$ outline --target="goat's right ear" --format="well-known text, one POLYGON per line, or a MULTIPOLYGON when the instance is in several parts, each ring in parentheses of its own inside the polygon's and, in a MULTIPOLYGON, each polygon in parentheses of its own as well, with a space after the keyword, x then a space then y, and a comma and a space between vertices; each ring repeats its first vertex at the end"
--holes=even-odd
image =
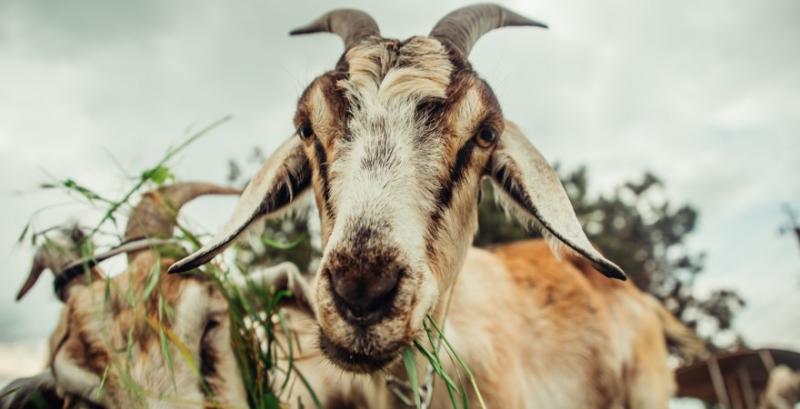
POLYGON ((504 205, 527 226, 532 225, 540 227, 544 236, 553 239, 550 243, 561 243, 591 262, 596 269, 608 277, 625 280, 626 277, 622 269, 599 253, 589 241, 581 226, 557 173, 535 147, 528 140, 515 124, 506 121, 505 130, 498 141, 487 170, 495 188, 495 193, 504 205))
POLYGON ((291 208, 302 194, 308 191, 311 185, 311 170, 300 139, 297 135, 293 135, 276 150, 251 180, 242 194, 233 214, 220 233, 216 235, 212 241, 199 250, 172 265, 168 271, 172 273, 187 271, 204 264, 223 251, 253 223, 263 217, 274 217, 291 208))

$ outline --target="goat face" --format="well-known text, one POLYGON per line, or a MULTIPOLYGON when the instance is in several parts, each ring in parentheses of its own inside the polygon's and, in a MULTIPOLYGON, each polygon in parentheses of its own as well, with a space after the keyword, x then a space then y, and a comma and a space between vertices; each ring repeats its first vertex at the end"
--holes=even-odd
POLYGON ((484 5, 464 8, 444 17, 428 37, 415 37, 402 41, 381 38, 374 20, 362 12, 344 9, 332 12, 292 34, 329 31, 342 35, 347 49, 334 69, 315 79, 300 97, 294 121, 297 132, 276 151, 250 183, 232 219, 213 243, 173 267, 172 271, 182 271, 208 261, 261 215, 275 215, 289 206, 304 192, 313 192, 320 212, 324 252, 316 288, 316 305, 322 349, 332 361, 347 370, 367 373, 382 368, 419 334, 425 314, 436 312, 459 270, 477 227, 477 205, 482 176, 492 177, 509 206, 528 223, 538 222, 556 239, 592 260, 604 272, 621 277, 621 271, 594 251, 582 231, 555 173, 512 123, 506 122, 491 88, 473 72, 466 58, 473 41, 490 29, 506 25, 541 25, 500 7, 484 5))
POLYGON ((502 115, 490 88, 465 67, 456 72, 442 43, 434 39, 417 37, 405 42, 377 39, 359 44, 348 51, 337 68, 314 81, 300 99, 295 121, 313 172, 315 198, 322 216, 324 252, 316 295, 323 347, 335 359, 340 355, 350 369, 371 369, 396 355, 397 349, 409 342, 457 270, 477 227, 476 206, 482 169, 486 166, 495 138, 503 129, 502 115))

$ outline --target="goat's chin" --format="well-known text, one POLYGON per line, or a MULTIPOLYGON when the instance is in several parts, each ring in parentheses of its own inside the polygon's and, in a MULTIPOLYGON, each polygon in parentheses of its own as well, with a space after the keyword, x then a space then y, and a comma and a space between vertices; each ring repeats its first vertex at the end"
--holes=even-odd
POLYGON ((338 345, 325 335, 323 331, 319 332, 319 345, 322 352, 333 364, 348 372, 361 373, 371 373, 384 369, 398 359, 403 348, 408 344, 401 341, 393 342, 386 346, 380 349, 374 349, 367 353, 354 351, 345 346, 338 345))
POLYGON ((410 327, 406 317, 398 317, 394 319, 381 322, 368 327, 355 326, 341 322, 338 326, 320 326, 319 337, 319 346, 321 351, 333 364, 346 371, 357 373, 372 373, 383 369, 389 366, 399 358, 403 349, 410 345, 413 339, 413 333, 405 330, 410 327))

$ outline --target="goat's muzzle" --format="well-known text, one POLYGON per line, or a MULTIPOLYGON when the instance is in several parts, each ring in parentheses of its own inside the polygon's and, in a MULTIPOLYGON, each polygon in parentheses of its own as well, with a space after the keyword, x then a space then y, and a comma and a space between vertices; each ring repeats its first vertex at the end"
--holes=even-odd
POLYGON ((357 256, 348 251, 338 251, 332 252, 325 267, 324 274, 330 282, 331 296, 338 312, 344 320, 354 326, 365 327, 375 324, 385 317, 391 314, 393 305, 399 286, 400 281, 406 269, 403 263, 397 260, 398 251, 392 248, 386 249, 377 249, 361 250, 357 256))

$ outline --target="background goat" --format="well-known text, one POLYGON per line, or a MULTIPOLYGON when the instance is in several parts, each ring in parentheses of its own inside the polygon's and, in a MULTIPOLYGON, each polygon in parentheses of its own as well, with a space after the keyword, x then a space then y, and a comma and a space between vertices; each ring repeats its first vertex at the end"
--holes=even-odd
POLYGON ((28 279, 19 294, 19 299, 32 287, 43 270, 49 267, 56 275, 56 291, 65 306, 50 343, 49 370, 39 376, 11 383, 9 389, 19 388, 14 396, 4 396, 4 407, 18 407, 32 390, 44 392, 43 396, 67 407, 99 405, 111 408, 142 407, 204 407, 208 405, 246 407, 245 392, 231 346, 227 303, 211 281, 199 276, 169 276, 163 273, 173 260, 168 256, 181 254, 180 248, 169 244, 178 210, 185 203, 201 195, 216 194, 239 194, 239 190, 203 183, 181 183, 145 193, 130 215, 125 234, 125 243, 109 252, 84 259, 79 250, 84 239, 75 232, 59 246, 51 244, 38 250, 28 279), (126 252, 128 259, 127 271, 106 279, 96 265, 99 261, 126 252))
MULTIPOLYGON (((556 173, 520 130, 504 116, 490 86, 473 71, 467 58, 475 41, 488 31, 503 26, 546 26, 496 5, 476 5, 457 10, 442 18, 427 37, 412 37, 403 41, 383 38, 373 18, 357 10, 336 10, 291 33, 333 32, 341 36, 347 48, 334 69, 313 80, 300 97, 295 116, 296 133, 283 143, 251 181, 231 218, 220 234, 200 251, 172 266, 169 271, 186 271, 213 259, 259 217, 275 217, 313 194, 321 217, 323 256, 315 284, 315 313, 321 350, 331 362, 349 372, 405 376, 397 357, 421 334, 427 315, 446 323, 445 333, 473 370, 489 407, 606 408, 664 408, 673 389, 672 375, 666 364, 665 332, 673 322, 663 319, 664 311, 630 284, 604 278, 626 279, 622 270, 595 250, 583 232, 556 173), (507 209, 527 225, 540 227, 547 240, 523 242, 486 251, 470 248, 477 226, 477 205, 482 177, 490 178, 507 209), (552 254, 547 245, 557 254, 566 249, 569 256, 562 260, 552 254)), ((385 400, 369 402, 374 408, 403 406, 392 394, 378 393, 385 400)), ((438 408, 447 401, 440 386, 433 401, 438 408)))

